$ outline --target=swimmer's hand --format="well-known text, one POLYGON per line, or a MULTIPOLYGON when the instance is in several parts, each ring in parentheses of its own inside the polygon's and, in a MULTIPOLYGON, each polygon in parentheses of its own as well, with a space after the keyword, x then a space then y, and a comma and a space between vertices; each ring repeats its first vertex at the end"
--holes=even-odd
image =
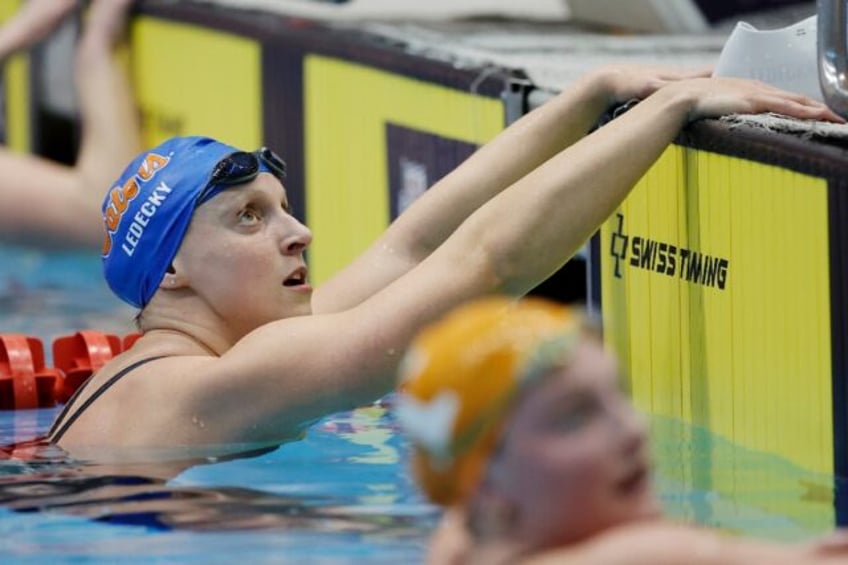
POLYGON ((626 65, 607 65, 590 74, 589 78, 598 82, 607 100, 607 105, 611 106, 634 99, 644 99, 663 87, 675 82, 688 79, 708 77, 712 74, 712 68, 694 69, 680 69, 671 67, 626 65))
POLYGON ((751 114, 771 112, 800 119, 829 121, 839 123, 845 123, 844 119, 837 115, 824 104, 803 95, 785 91, 757 81, 732 78, 695 78, 671 83, 661 88, 655 95, 660 96, 667 96, 688 106, 688 121, 731 114, 751 114))

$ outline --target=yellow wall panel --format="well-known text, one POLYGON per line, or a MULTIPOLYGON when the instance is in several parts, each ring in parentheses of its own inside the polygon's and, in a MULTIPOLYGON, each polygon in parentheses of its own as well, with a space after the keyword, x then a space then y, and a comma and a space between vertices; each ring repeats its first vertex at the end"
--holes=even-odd
POLYGON ((382 233, 389 223, 389 194, 385 129, 388 123, 478 145, 494 137, 504 126, 503 103, 499 100, 463 92, 340 60, 316 55, 306 55, 304 64, 305 132, 307 224, 318 234, 310 249, 311 278, 319 284, 351 261, 382 233))
MULTIPOLYGON (((30 121, 31 111, 30 72, 30 63, 28 54, 20 54, 14 56, 4 63, 3 75, 6 104, 6 136, 5 145, 15 151, 24 152, 30 151, 32 146, 30 121)), ((0 3, 0 24, 4 22, 14 14, 21 4, 21 0, 8 0, 0 3)))
POLYGON ((255 149, 263 143, 262 114, 261 44, 243 37, 196 26, 171 22, 150 17, 137 17, 132 28, 132 67, 136 94, 143 118, 143 141, 146 146, 154 145, 174 135, 201 135, 213 137, 244 149, 255 149))
POLYGON ((668 150, 601 230, 602 303, 607 342, 622 354, 623 365, 636 405, 659 415, 676 417, 706 428, 741 445, 775 454, 815 472, 833 472, 827 193, 826 181, 770 166, 701 151, 673 147, 668 150), (662 248, 675 250, 677 266, 672 275, 660 260, 662 248), (626 257, 615 257, 611 248, 613 238, 627 238, 626 257), (621 278, 614 275, 616 259, 620 267, 621 278))

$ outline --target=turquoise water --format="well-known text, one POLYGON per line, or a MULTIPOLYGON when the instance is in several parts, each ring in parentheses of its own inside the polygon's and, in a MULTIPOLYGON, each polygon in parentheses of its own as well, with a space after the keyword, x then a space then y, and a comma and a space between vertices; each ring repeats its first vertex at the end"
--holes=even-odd
MULTIPOLYGON (((231 563, 236 560, 258 563, 421 563, 427 537, 439 514, 416 493, 405 467, 408 448, 382 404, 325 418, 309 428, 304 438, 260 456, 229 461, 203 460, 168 480, 152 479, 142 470, 132 476, 115 477, 49 449, 39 461, 0 460, 0 563, 231 563)), ((657 462, 656 482, 670 516, 714 526, 735 532, 784 541, 806 539, 832 530, 834 522, 833 478, 809 473, 773 456, 741 449, 706 432, 671 420, 651 419, 657 462)), ((130 332, 133 311, 112 299, 100 278, 98 258, 90 255, 48 254, 0 247, 0 331, 34 334, 49 344, 54 337, 89 327, 120 334, 130 332)), ((56 410, 0 412, 0 446, 33 437, 47 428, 56 410)))
POLYGON ((134 310, 112 297, 100 274, 100 261, 97 255, 78 253, 63 253, 47 254, 22 248, 0 247, 0 332, 34 335, 42 339, 48 352, 53 339, 58 336, 71 334, 80 329, 93 328, 110 333, 123 334, 133 331, 134 310))
MULTIPOLYGON (((383 408, 376 407, 333 416, 313 426, 306 437, 260 457, 197 465, 167 481, 79 474, 86 466, 58 458, 54 463, 24 464, 0 463, 0 512, 0 553, 21 563, 66 562, 152 562, 229 563, 236 558, 258 563, 420 563, 426 539, 437 517, 435 510, 421 501, 399 464, 404 448, 383 408)), ((28 437, 27 432, 44 429, 53 411, 43 410, 17 413, 17 437, 28 437)), ((0 434, 5 444, 11 417, 9 413, 0 415, 0 434)))
POLYGON ((744 449, 707 431, 670 419, 654 417, 650 420, 653 449, 655 453, 657 486, 668 514, 686 521, 720 528, 727 531, 783 542, 804 540, 832 531, 836 523, 835 496, 835 480, 833 476, 810 472, 774 455, 744 449))

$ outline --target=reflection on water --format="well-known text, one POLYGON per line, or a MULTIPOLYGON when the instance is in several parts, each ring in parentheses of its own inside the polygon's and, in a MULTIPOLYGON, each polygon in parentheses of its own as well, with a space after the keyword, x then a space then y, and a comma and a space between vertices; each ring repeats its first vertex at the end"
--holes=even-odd
MULTIPOLYGON (((0 459, 0 532, 6 537, 6 551, 52 555, 55 548, 28 537, 32 524, 20 530, 20 516, 31 515, 40 528, 61 517, 56 537, 72 518, 110 529, 87 534, 91 542, 78 556, 102 557, 98 544, 113 537, 115 526, 133 527, 120 537, 126 541, 152 536, 201 534, 195 553, 188 556, 181 547, 179 555, 206 562, 206 536, 227 536, 231 543, 251 542, 245 551, 258 552, 257 543, 263 546, 286 544, 287 550, 304 559, 328 559, 338 554, 341 563, 356 554, 370 562, 420 562, 428 535, 438 517, 434 508, 422 502, 400 465, 404 447, 385 410, 378 406, 330 417, 314 425, 304 438, 257 457, 225 460, 217 456, 201 460, 195 451, 180 466, 195 464, 176 477, 161 479, 161 453, 156 453, 144 474, 145 465, 134 465, 135 474, 103 474, 102 466, 71 459, 54 446, 29 446, 17 452, 19 459, 0 459)), ((21 440, 27 431, 45 431, 53 410, 0 413, 0 443, 7 444, 9 439, 21 440)), ((158 550, 172 556, 165 543, 158 550)))
POLYGON ((112 295, 102 278, 99 255, 90 253, 62 253, 48 254, 28 249, 5 246, 0 248, 0 333, 21 333, 41 338, 48 353, 53 338, 71 334, 81 329, 95 329, 120 335, 133 331, 134 311, 112 295))
POLYGON ((142 526, 149 530, 210 530, 214 531, 279 529, 287 531, 300 529, 315 532, 378 534, 384 537, 421 537, 427 525, 420 514, 392 514, 358 513, 351 500, 330 496, 284 496, 248 488, 230 487, 207 488, 171 486, 160 480, 134 476, 87 476, 70 473, 52 473, 15 477, 0 478, 0 504, 16 512, 62 513, 114 525, 142 526))
POLYGON ((673 419, 654 417, 651 421, 652 440, 657 457, 657 481, 669 514, 685 520, 761 537, 784 541, 807 539, 815 535, 830 532, 837 523, 835 493, 837 481, 833 476, 814 473, 800 468, 780 457, 743 448, 714 435, 706 430, 690 426, 673 419))

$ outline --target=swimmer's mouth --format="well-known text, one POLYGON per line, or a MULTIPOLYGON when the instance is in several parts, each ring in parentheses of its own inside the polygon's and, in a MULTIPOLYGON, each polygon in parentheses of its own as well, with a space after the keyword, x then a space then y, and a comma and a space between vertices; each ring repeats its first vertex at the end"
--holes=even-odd
POLYGON ((283 285, 287 287, 292 287, 301 286, 307 283, 307 270, 304 266, 295 271, 287 278, 283 281, 283 285))
POLYGON ((620 493, 628 494, 640 490, 647 485, 650 474, 648 466, 640 466, 627 475, 625 478, 617 483, 616 488, 620 493))

